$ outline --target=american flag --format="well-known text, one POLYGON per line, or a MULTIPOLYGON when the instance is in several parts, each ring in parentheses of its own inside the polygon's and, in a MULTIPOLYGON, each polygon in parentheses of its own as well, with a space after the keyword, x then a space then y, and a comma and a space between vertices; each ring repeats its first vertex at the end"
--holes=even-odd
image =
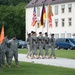
POLYGON ((35 26, 37 21, 36 12, 35 5, 34 7, 33 13, 32 22, 32 26, 35 26))

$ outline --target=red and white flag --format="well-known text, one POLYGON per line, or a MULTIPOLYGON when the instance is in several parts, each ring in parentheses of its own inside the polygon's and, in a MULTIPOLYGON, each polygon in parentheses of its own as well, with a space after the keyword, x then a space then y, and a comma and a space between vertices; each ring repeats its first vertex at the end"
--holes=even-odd
POLYGON ((52 27, 52 17, 53 15, 52 10, 50 5, 48 5, 48 22, 50 27, 52 27))
POLYGON ((35 26, 37 21, 36 12, 35 5, 34 7, 33 13, 32 22, 32 26, 35 26))

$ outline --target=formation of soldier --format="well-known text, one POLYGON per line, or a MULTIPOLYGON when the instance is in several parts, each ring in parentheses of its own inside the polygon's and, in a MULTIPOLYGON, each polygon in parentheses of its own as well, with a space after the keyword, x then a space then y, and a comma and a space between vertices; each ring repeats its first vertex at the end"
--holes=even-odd
POLYGON ((5 59, 6 57, 6 61, 8 65, 8 67, 11 67, 12 59, 14 56, 16 66, 19 67, 18 62, 18 42, 15 35, 14 37, 13 35, 13 38, 9 40, 8 39, 7 35, 6 34, 3 41, 0 45, 0 67, 5 67, 5 59))
POLYGON ((42 59, 47 58, 52 58, 53 55, 54 59, 56 59, 55 52, 54 53, 55 47, 54 48, 55 44, 54 34, 51 34, 51 38, 48 37, 48 33, 46 32, 44 37, 42 33, 43 32, 39 32, 39 36, 37 36, 36 32, 32 31, 30 31, 32 32, 28 34, 27 42, 28 50, 27 58, 31 58, 31 59, 35 58, 39 59, 40 58, 44 58, 42 59), (50 47, 51 45, 51 52, 49 55, 49 51, 48 53, 50 47), (44 52, 43 54, 43 50, 45 50, 44 52))

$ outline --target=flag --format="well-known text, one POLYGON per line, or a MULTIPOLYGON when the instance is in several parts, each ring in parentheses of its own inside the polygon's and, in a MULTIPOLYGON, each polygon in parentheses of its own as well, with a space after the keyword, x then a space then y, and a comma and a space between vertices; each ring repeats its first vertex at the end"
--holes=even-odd
POLYGON ((43 5, 41 14, 40 23, 41 27, 44 23, 44 20, 46 20, 46 10, 44 4, 43 5))
POLYGON ((4 39, 4 26, 2 26, 2 28, 0 36, 0 43, 2 43, 4 39))
POLYGON ((50 27, 52 27, 52 17, 53 15, 52 10, 50 5, 48 5, 48 22, 50 27))
POLYGON ((37 21, 36 12, 35 5, 34 7, 33 13, 32 22, 32 26, 35 26, 37 21))

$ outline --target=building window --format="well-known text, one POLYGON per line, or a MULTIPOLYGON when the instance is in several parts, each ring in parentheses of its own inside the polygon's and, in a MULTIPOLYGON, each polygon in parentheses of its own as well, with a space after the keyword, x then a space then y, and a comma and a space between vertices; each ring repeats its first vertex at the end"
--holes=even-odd
POLYGON ((58 6, 55 6, 55 15, 58 15, 58 6))
POLYGON ((40 9, 41 8, 37 7, 37 17, 40 17, 40 9))
POLYGON ((61 38, 65 38, 65 33, 61 33, 61 38))
POLYGON ((72 4, 68 4, 68 12, 72 12, 72 4))
POLYGON ((54 35, 55 39, 59 38, 59 34, 56 34, 54 35))
POLYGON ((67 38, 71 38, 71 33, 67 33, 67 38))
POLYGON ((68 25, 71 26, 72 26, 72 18, 68 18, 68 25))
POLYGON ((65 25, 65 19, 62 19, 62 27, 66 26, 65 25))
POLYGON ((65 5, 61 5, 61 12, 64 13, 65 11, 65 5))
POLYGON ((55 27, 58 27, 58 19, 55 19, 55 27))

